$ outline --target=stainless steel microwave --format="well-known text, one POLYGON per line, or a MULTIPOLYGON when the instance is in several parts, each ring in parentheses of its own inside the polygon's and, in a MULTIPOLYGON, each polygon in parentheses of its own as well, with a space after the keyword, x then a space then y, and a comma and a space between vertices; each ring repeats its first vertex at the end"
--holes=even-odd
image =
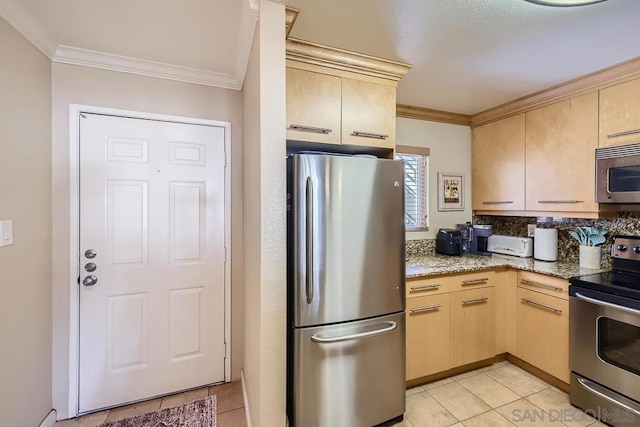
POLYGON ((602 148, 596 149, 596 202, 601 203, 640 203, 640 143, 602 148))

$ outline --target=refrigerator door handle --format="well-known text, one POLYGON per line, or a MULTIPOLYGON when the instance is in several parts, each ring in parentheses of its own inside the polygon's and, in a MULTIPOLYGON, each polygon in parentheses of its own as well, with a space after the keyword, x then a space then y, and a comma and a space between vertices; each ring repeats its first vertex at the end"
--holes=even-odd
POLYGON ((311 336, 311 341, 322 344, 333 343, 362 338, 370 337, 382 334, 396 329, 397 325, 396 321, 389 321, 383 323, 389 325, 383 328, 365 332, 335 337, 324 338, 320 336, 315 335, 311 336))
POLYGON ((307 177, 306 182, 306 300, 307 304, 312 304, 314 294, 313 283, 313 271, 314 267, 313 240, 313 183, 311 177, 307 177))

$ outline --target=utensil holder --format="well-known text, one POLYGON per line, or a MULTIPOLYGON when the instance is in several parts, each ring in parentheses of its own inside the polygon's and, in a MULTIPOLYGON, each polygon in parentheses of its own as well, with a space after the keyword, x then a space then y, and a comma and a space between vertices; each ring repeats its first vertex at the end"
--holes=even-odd
POLYGON ((600 269, 601 267, 601 246, 589 246, 579 245, 579 264, 581 268, 600 269))

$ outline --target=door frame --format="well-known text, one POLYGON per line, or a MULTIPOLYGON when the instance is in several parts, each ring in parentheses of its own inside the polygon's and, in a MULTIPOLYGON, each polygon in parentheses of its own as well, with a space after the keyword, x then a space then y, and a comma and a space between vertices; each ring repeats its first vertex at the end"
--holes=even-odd
POLYGON ((224 366, 224 378, 225 382, 231 379, 231 226, 231 122, 159 114, 75 104, 71 104, 69 111, 69 160, 70 168, 69 172, 70 254, 69 275, 70 279, 69 288, 70 293, 69 332, 69 396, 68 405, 69 417, 79 416, 79 347, 80 293, 77 279, 80 275, 79 252, 79 230, 80 226, 79 203, 79 177, 80 159, 79 155, 80 133, 80 117, 82 113, 106 115, 127 118, 187 124, 222 127, 225 131, 224 149, 225 153, 224 190, 224 209, 225 215, 224 234, 225 254, 224 277, 224 337, 225 343, 224 366))

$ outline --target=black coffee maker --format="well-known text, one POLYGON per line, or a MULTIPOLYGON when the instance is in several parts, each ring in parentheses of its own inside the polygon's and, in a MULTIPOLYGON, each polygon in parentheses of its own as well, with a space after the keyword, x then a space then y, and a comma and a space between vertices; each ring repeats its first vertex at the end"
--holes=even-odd
POLYGON ((457 224, 455 228, 461 232, 462 248, 463 253, 472 253, 474 254, 490 256, 492 253, 487 251, 488 243, 488 237, 492 235, 492 225, 474 224, 468 222, 464 224, 457 224))

